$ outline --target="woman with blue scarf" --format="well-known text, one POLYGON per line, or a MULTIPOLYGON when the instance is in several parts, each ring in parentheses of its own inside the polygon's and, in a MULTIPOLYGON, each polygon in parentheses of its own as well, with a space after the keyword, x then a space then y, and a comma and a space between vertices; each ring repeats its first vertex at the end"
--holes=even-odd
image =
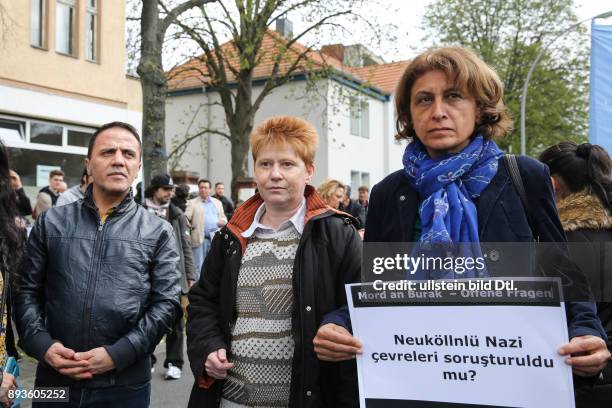
MULTIPOLYGON (((509 134, 512 123, 502 99, 503 86, 497 74, 471 51, 458 47, 448 47, 429 50, 416 57, 405 70, 396 92, 397 138, 409 140, 403 159, 403 169, 389 175, 372 189, 365 231, 365 242, 416 242, 427 244, 452 245, 458 243, 472 243, 466 247, 478 253, 482 242, 565 242, 565 238, 555 207, 554 196, 547 167, 529 157, 518 157, 518 165, 528 199, 529 218, 503 161, 504 154, 492 139, 509 134)), ((604 341, 606 337, 592 302, 568 302, 567 307, 570 342, 559 348, 559 354, 567 356, 566 362, 573 367, 574 375, 597 376, 611 356, 604 341)), ((352 358, 361 351, 361 343, 350 334, 350 321, 347 309, 343 308, 327 315, 314 340, 315 350, 321 361, 339 361, 352 358)), ((482 272, 472 270, 465 274, 466 278, 483 276, 482 272)))

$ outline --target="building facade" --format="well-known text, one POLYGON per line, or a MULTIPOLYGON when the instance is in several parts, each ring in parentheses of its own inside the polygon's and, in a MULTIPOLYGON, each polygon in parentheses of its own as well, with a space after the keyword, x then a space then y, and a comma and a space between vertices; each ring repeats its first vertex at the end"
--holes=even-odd
MULTIPOLYGON (((334 62, 336 74, 317 82, 314 91, 312 84, 308 84, 305 75, 295 75, 292 81, 277 88, 265 99, 255 117, 255 125, 272 116, 285 115, 299 116, 314 125, 321 137, 316 157, 313 185, 317 185, 327 178, 335 178, 352 186, 352 196, 356 198, 358 186, 365 185, 370 187, 392 171, 401 168, 402 155, 405 145, 394 141, 395 123, 393 105, 393 95, 395 87, 408 61, 386 64, 376 59, 371 65, 357 67, 345 65, 342 55, 336 56, 343 46, 337 45, 322 49, 332 51, 326 57, 334 62)), ((181 75, 174 73, 170 82, 170 91, 166 107, 166 140, 169 152, 182 143, 187 135, 203 134, 187 144, 179 160, 170 160, 171 170, 195 172, 202 177, 229 185, 232 177, 230 165, 230 143, 224 136, 203 131, 207 129, 216 129, 227 132, 224 113, 218 93, 195 79, 198 73, 181 75)), ((260 93, 266 78, 264 72, 263 77, 254 79, 253 100, 260 93)), ((355 52, 342 52, 345 58, 355 59, 355 52)), ((252 161, 249 156, 249 174, 252 175, 252 161)))
POLYGON ((9 147, 12 167, 20 174, 28 195, 33 198, 39 188, 48 184, 47 173, 57 167, 66 173, 65 181, 71 186, 79 182, 89 141, 95 128, 109 121, 125 121, 140 129, 142 118, 142 100, 139 80, 125 75, 125 1, 75 0, 0 0, 0 4, 8 17, 0 43, 0 139, 9 147))

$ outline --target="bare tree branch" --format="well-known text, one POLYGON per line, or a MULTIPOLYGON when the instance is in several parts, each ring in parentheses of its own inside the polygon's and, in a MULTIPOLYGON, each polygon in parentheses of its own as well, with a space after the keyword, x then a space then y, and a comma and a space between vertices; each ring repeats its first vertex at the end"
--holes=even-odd
POLYGON ((269 21, 270 25, 279 19, 280 19, 286 16, 291 12, 295 10, 297 10, 308 5, 312 3, 312 0, 303 0, 305 1, 298 2, 284 10, 269 21))
POLYGON ((314 24, 307 28, 298 35, 287 42, 285 46, 287 51, 283 52, 279 52, 275 58, 275 62, 270 75, 264 86, 264 88, 258 96, 253 105, 252 109, 257 110, 267 95, 275 88, 287 82, 295 71, 299 68, 299 63, 307 59, 306 58, 312 51, 311 47, 306 48, 306 50, 299 54, 289 68, 283 75, 282 77, 278 77, 281 62, 286 53, 292 51, 292 45, 296 43, 299 39, 303 37, 308 33, 325 23, 326 21, 338 16, 350 13, 350 11, 343 11, 325 17, 314 24))
MULTIPOLYGON (((291 81, 298 73, 303 72, 313 83, 335 71, 328 58, 315 52, 312 44, 298 44, 320 27, 339 26, 336 22, 344 16, 356 15, 354 9, 345 5, 354 4, 353 0, 342 1, 342 6, 327 0, 227 0, 220 2, 216 8, 202 8, 199 19, 189 16, 175 23, 202 51, 201 55, 187 62, 185 68, 194 71, 190 78, 198 77, 205 84, 207 92, 217 92, 225 113, 225 126, 217 123, 209 124, 210 129, 203 129, 192 135, 187 135, 173 150, 171 157, 179 157, 191 141, 204 134, 217 135, 230 141, 231 147, 232 193, 234 197, 240 178, 247 176, 247 161, 249 146, 248 136, 253 129, 255 116, 264 100, 274 89, 291 81), (291 38, 285 38, 271 32, 269 26, 279 19, 301 10, 307 12, 307 28, 291 38), (263 67, 265 80, 257 96, 252 95, 255 73, 260 76, 263 67), (220 39, 228 37, 230 42, 221 44, 220 39)), ((171 70, 173 76, 183 71, 171 70)), ((367 25, 368 29, 376 30, 373 25, 367 25)))
POLYGON ((0 4, 0 47, 7 37, 11 30, 11 27, 15 26, 16 24, 15 20, 9 15, 4 5, 0 4))
POLYGON ((222 1, 218 3, 221 5, 221 6, 226 18, 226 19, 230 22, 225 24, 229 29, 232 34, 232 36, 235 42, 239 37, 239 33, 238 28, 235 23, 234 20, 226 7, 222 1))
MULTIPOLYGON (((206 66, 208 71, 208 75, 211 79, 211 85, 217 89, 223 102, 226 115, 230 116, 234 114, 234 105, 231 92, 227 88, 228 80, 225 72, 224 57, 217 39, 212 32, 213 40, 214 52, 210 47, 193 29, 180 22, 178 23, 203 50, 205 54, 199 58, 206 66)), ((209 28, 212 28, 208 20, 209 28)), ((203 11, 204 16, 206 17, 205 11, 203 11)))
POLYGON ((174 23, 181 14, 190 9, 196 7, 202 6, 207 3, 215 2, 217 0, 188 0, 176 6, 173 10, 168 11, 167 9, 160 0, 159 4, 166 10, 167 14, 162 21, 161 29, 165 32, 170 25, 174 23))
POLYGON ((168 154, 168 159, 176 154, 182 149, 186 147, 192 141, 203 135, 208 134, 215 134, 226 138, 226 139, 231 141, 231 135, 225 132, 221 131, 217 129, 205 128, 194 134, 187 136, 168 154))
POLYGON ((137 69, 141 82, 143 101, 143 109, 142 124, 144 164, 144 179, 148 180, 152 173, 167 170, 166 142, 165 137, 165 109, 167 93, 167 78, 163 69, 162 56, 164 42, 169 26, 178 19, 181 14, 194 7, 203 7, 203 4, 212 2, 209 0, 190 0, 184 1, 169 11, 161 0, 149 0, 138 4, 140 8, 140 58, 137 69), (160 18, 160 7, 167 13, 164 17, 160 18))

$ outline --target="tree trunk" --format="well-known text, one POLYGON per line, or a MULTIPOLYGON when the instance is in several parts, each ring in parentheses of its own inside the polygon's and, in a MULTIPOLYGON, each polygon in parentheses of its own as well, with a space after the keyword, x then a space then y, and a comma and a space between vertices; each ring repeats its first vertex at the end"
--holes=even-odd
POLYGON ((153 173, 167 172, 167 160, 165 144, 165 104, 167 92, 167 84, 161 58, 164 35, 157 5, 157 1, 144 1, 142 6, 141 27, 141 58, 137 70, 140 77, 143 97, 143 109, 142 132, 144 181, 147 185, 153 173))
POLYGON ((238 181, 248 176, 248 155, 250 144, 249 137, 253 129, 254 121, 254 113, 252 109, 253 104, 252 97, 252 69, 241 71, 241 78, 239 83, 243 84, 238 89, 236 93, 235 112, 227 122, 231 137, 231 166, 232 170, 231 193, 233 202, 237 202, 238 196, 238 181))
POLYGON ((235 135, 232 131, 231 156, 231 167, 232 171, 231 188, 231 197, 234 203, 236 203, 238 199, 238 181, 242 180, 248 176, 248 162, 249 142, 249 138, 252 128, 252 123, 246 130, 239 131, 235 135))

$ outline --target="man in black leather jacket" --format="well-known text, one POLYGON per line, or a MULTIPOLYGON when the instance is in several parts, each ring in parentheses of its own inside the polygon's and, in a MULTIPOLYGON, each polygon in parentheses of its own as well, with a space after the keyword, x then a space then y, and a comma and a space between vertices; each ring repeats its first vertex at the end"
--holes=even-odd
MULTIPOLYGON (((87 170, 94 180, 83 200, 48 210, 37 219, 28 241, 26 260, 14 299, 14 317, 18 328, 21 348, 39 361, 34 385, 50 387, 69 386, 70 406, 77 406, 148 407, 150 399, 150 354, 163 335, 174 323, 179 311, 180 281, 179 255, 171 225, 135 203, 130 192, 130 187, 140 168, 142 147, 136 130, 124 123, 115 122, 103 126, 92 136, 86 161, 87 170)), ((34 403, 40 407, 46 403, 34 403)))

